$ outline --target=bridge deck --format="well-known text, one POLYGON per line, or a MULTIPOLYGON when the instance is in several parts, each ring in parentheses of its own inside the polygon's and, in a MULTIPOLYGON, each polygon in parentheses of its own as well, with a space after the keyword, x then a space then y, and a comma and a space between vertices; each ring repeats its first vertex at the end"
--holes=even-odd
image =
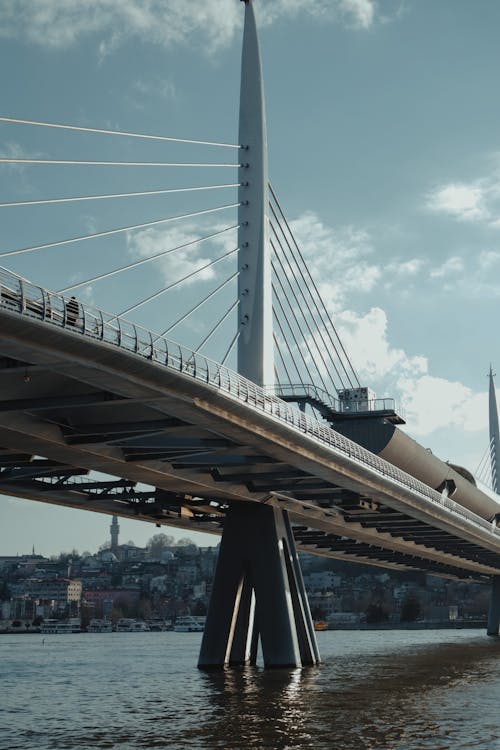
POLYGON ((62 297, 27 283, 12 274, 0 274, 0 491, 5 494, 119 515, 133 515, 144 520, 220 533, 226 508, 234 501, 276 503, 290 511, 299 548, 320 554, 401 569, 416 568, 442 575, 481 578, 500 571, 500 533, 489 523, 317 421, 222 366, 132 324, 81 304, 74 318, 62 297))

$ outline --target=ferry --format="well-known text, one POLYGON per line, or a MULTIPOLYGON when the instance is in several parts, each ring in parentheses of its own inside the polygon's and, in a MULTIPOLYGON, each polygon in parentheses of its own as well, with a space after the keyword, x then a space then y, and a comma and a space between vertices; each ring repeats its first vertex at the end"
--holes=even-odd
POLYGON ((92 633, 112 633, 112 624, 110 621, 101 619, 94 618, 91 619, 87 628, 87 632, 92 633))
POLYGON ((48 619, 43 622, 40 627, 40 634, 56 634, 81 633, 81 624, 80 619, 74 618, 72 619, 63 621, 55 619, 48 619))
POLYGON ((314 630, 317 631, 324 631, 328 630, 328 623, 324 621, 315 621, 314 624, 314 630))
POLYGON ((121 618, 116 625, 116 632, 149 632, 149 627, 143 620, 139 620, 130 618, 121 618))
POLYGON ((184 616, 178 617, 173 628, 175 632, 203 632, 205 625, 206 618, 203 616, 184 616))

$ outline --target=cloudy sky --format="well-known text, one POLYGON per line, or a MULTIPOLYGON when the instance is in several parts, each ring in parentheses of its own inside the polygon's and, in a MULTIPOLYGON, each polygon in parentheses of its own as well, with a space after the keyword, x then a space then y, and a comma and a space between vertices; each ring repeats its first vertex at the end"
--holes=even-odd
MULTIPOLYGON (((405 405, 409 433, 440 456, 476 469, 487 446, 487 372, 490 361, 500 367, 500 353, 495 332, 500 305, 500 105, 498 95, 500 5, 492 0, 262 0, 256 2, 266 86, 270 177, 363 382, 382 396, 394 396, 405 405)), ((5 0, 0 5, 1 116, 236 144, 240 55, 243 6, 238 0, 211 0, 199 3, 176 0, 38 0, 5 0)), ((213 232, 223 232, 213 239, 118 276, 82 287, 78 293, 91 303, 119 312, 235 247, 235 234, 225 230, 235 222, 234 208, 217 213, 43 251, 0 258, 1 264, 55 290, 213 232)), ((235 202, 234 189, 224 188, 212 191, 43 206, 1 208, 1 253, 235 202)), ((0 202, 233 183, 236 175, 233 169, 183 170, 11 165, 0 165, 0 202)), ((85 134, 0 123, 0 152, 6 158, 89 160, 235 162, 239 154, 229 149, 85 134)), ((0 555, 36 548, 45 554, 71 548, 94 550, 107 538, 108 518, 5 499, 0 504, 0 555)), ((193 303, 235 271, 232 255, 182 287, 137 310, 134 319, 161 332, 184 311, 186 298, 193 303)), ((230 282, 201 321, 190 319, 175 335, 191 346, 235 295, 230 282)), ((123 521, 123 537, 141 544, 156 530, 150 525, 123 521)), ((212 355, 221 357, 228 334, 222 331, 212 355)))

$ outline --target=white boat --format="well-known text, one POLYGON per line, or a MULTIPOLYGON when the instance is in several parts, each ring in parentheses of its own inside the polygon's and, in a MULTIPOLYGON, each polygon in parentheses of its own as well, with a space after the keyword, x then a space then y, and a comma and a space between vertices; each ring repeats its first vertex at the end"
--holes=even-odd
POLYGON ((43 622, 40 627, 40 634, 56 634, 81 633, 81 624, 79 619, 74 618, 69 620, 63 621, 55 619, 48 619, 43 622))
POLYGON ((117 622, 116 629, 117 632, 149 632, 149 627, 143 620, 139 620, 130 618, 122 618, 117 622))
POLYGON ((206 618, 203 616, 195 616, 190 615, 178 617, 173 628, 175 632, 203 632, 205 625, 206 618))
POLYGON ((91 619, 87 628, 87 632, 92 633, 105 633, 112 632, 112 624, 110 621, 101 619, 94 618, 91 619))

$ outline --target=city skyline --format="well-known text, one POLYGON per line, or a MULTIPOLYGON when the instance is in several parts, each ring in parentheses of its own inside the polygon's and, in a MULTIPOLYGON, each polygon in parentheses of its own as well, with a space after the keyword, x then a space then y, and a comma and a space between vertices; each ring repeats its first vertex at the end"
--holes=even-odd
MULTIPOLYGON (((447 0, 431 6, 415 2, 356 0, 299 4, 265 0, 254 3, 260 28, 268 113, 270 176, 362 381, 380 396, 393 396, 405 403, 409 434, 441 457, 475 470, 488 447, 487 370, 500 356, 494 349, 493 323, 498 317, 500 251, 499 102, 493 97, 500 57, 496 36, 500 10, 494 3, 476 8, 464 0, 447 0)), ((104 9, 92 0, 70 13, 55 2, 46 2, 43 14, 25 0, 0 9, 4 94, 1 114, 12 117, 234 142, 237 131, 238 90, 242 4, 232 0, 186 6, 153 1, 145 11, 131 0, 104 9)), ((0 499, 0 549, 5 555, 37 548, 51 554, 66 538, 68 548, 96 550, 108 537, 109 517, 15 499, 0 499)), ((0 123, 0 150, 4 156, 80 156, 103 143, 56 137, 0 123)), ((41 211, 23 225, 18 214, 3 214, 2 249, 74 232, 74 224, 41 211)), ((54 250, 42 258, 13 260, 8 267, 52 288, 62 286, 64 275, 75 273, 73 257, 54 250)), ((104 308, 121 309, 139 286, 151 284, 153 273, 85 290, 86 299, 104 308)), ((40 196, 39 176, 27 167, 1 165, 1 201, 40 196)), ((115 256, 135 258, 180 236, 178 232, 151 231, 112 245, 115 256)), ((70 217, 76 226, 106 228, 122 220, 116 207, 104 218, 88 206, 70 217)), ((176 312, 169 301, 139 314, 137 321, 156 330, 176 312)), ((121 537, 142 544, 154 533, 154 525, 120 519, 121 537)), ((47 172, 44 197, 57 195, 73 186, 67 174, 47 172)), ((180 269, 165 259, 158 272, 166 278, 180 269)), ((185 256, 182 267, 189 269, 202 255, 185 256)), ((198 533, 164 528, 177 538, 198 533)))

